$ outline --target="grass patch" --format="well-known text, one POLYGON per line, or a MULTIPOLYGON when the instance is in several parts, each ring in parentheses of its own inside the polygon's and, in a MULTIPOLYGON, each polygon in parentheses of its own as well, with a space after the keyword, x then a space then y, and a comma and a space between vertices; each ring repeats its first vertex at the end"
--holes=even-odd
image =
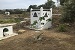
POLYGON ((2 24, 7 23, 17 23, 21 21, 22 20, 16 19, 0 19, 0 23, 2 24))

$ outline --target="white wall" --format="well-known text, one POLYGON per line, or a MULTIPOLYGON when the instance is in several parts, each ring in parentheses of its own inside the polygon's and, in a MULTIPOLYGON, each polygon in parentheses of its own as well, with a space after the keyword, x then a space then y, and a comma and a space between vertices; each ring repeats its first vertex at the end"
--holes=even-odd
POLYGON ((13 27, 11 26, 7 26, 5 27, 0 27, 0 37, 3 37, 3 29, 6 28, 9 30, 9 31, 6 33, 10 35, 13 34, 13 27))
POLYGON ((36 9, 31 9, 31 14, 30 13, 31 20, 31 24, 33 24, 36 19, 38 23, 38 28, 43 28, 44 26, 44 29, 50 28, 52 25, 52 21, 48 22, 46 20, 50 18, 51 20, 52 18, 52 8, 50 9, 43 9, 42 6, 39 10, 41 11, 32 11, 33 10, 38 10, 36 9), (39 19, 40 17, 44 17, 45 13, 47 13, 48 17, 45 17, 45 20, 42 20, 40 23, 39 19), (38 17, 33 17, 33 16, 35 12, 36 12, 38 17), (46 25, 41 25, 41 23, 44 23, 46 25), (51 10, 49 11, 42 11, 44 10, 51 10))
POLYGON ((33 16, 35 12, 35 11, 32 11, 31 14, 31 23, 32 25, 34 21, 37 20, 38 21, 40 16, 41 15, 37 13, 40 13, 40 11, 36 11, 37 15, 39 16, 37 17, 33 17, 33 16))
POLYGON ((10 15, 10 12, 5 12, 6 15, 10 15))
POLYGON ((3 37, 3 28, 0 28, 0 37, 3 37))

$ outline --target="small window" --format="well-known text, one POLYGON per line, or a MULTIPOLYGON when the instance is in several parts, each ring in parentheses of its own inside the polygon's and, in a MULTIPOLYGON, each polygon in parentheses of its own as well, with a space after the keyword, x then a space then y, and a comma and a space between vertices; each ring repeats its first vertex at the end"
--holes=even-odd
POLYGON ((48 17, 47 13, 45 13, 44 17, 48 17))
POLYGON ((36 12, 35 12, 33 17, 38 17, 36 12))

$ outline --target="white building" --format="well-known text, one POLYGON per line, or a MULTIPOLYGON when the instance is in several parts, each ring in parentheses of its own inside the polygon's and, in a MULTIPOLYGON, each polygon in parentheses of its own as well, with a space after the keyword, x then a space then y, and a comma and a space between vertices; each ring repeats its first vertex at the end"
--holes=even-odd
POLYGON ((13 36, 16 35, 18 35, 13 32, 13 25, 15 24, 0 24, 0 40, 13 36))
POLYGON ((5 12, 5 15, 10 15, 10 12, 5 12))
POLYGON ((40 9, 31 9, 31 23, 33 25, 33 27, 37 28, 37 29, 47 29, 50 28, 52 26, 52 21, 51 20, 52 20, 52 8, 49 9, 43 9, 43 7, 41 7, 40 9), (35 21, 37 21, 35 22, 35 21), (36 24, 35 23, 36 23, 36 24), (34 24, 35 24, 35 25, 34 24))

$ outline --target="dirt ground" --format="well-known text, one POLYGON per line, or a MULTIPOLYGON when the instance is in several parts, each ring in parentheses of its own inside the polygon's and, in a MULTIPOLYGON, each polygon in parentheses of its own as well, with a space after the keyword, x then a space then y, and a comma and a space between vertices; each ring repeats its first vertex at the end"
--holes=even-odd
POLYGON ((0 41, 0 50, 75 50, 75 32, 69 31, 71 32, 57 32, 56 29, 57 28, 53 29, 40 31, 44 33, 40 36, 42 36, 42 40, 37 40, 39 41, 35 40, 33 39, 35 38, 33 38, 35 34, 36 34, 34 30, 25 30, 27 31, 23 33, 13 37, 0 41))
MULTIPOLYGON (((48 30, 47 30, 40 31, 44 33, 41 35, 42 39, 40 40, 35 40, 33 37, 37 34, 34 30, 24 29, 27 31, 23 33, 16 36, 5 39, 0 41, 0 50, 75 50, 75 25, 73 25, 73 27, 68 28, 68 31, 66 32, 59 32, 58 33, 57 28, 54 27, 48 30)), ((58 25, 59 24, 58 20, 60 19, 55 16, 54 20, 53 21, 53 26, 58 25)))

